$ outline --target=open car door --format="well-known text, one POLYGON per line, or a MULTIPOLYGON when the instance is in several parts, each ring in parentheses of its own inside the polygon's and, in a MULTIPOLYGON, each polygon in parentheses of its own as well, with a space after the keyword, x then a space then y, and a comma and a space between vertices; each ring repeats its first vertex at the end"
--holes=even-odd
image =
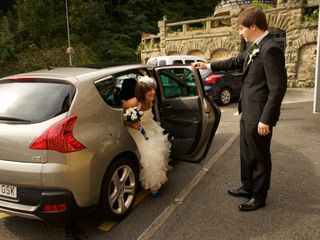
POLYGON ((172 144, 172 155, 174 158, 196 162, 200 161, 206 156, 220 121, 221 112, 218 106, 204 94, 202 81, 198 70, 192 69, 191 66, 164 66, 154 68, 153 72, 158 84, 157 96, 158 100, 157 104, 158 106, 161 125, 169 134, 169 138, 172 144))

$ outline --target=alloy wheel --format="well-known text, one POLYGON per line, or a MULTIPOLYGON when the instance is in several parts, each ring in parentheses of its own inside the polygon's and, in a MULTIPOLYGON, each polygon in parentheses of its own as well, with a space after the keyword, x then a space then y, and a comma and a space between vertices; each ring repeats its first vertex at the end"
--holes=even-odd
POLYGON ((132 204, 134 197, 136 189, 136 181, 134 173, 131 167, 127 165, 123 165, 116 169, 116 170, 112 176, 109 186, 108 193, 108 197, 109 205, 112 211, 116 214, 123 214, 129 209, 132 204))
POLYGON ((231 93, 229 89, 223 89, 220 94, 220 100, 223 105, 228 105, 231 101, 231 93))

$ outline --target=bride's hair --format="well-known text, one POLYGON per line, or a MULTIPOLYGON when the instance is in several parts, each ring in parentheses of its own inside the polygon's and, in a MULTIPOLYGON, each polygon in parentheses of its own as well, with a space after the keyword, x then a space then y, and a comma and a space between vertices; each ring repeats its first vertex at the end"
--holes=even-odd
POLYGON ((156 88, 156 81, 152 78, 148 76, 145 76, 138 78, 137 85, 136 83, 135 90, 135 95, 139 102, 143 102, 146 100, 146 96, 145 98, 147 92, 153 89, 155 90, 156 88))

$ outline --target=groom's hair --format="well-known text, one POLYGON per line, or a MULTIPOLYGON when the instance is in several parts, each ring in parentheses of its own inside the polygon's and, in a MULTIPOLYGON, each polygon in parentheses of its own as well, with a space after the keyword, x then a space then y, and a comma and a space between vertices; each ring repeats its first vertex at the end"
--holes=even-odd
POLYGON ((240 25, 240 24, 248 28, 253 25, 255 25, 260 29, 264 31, 265 31, 269 28, 268 27, 266 16, 265 14, 260 8, 256 7, 252 7, 244 10, 240 13, 237 20, 237 24, 240 25))

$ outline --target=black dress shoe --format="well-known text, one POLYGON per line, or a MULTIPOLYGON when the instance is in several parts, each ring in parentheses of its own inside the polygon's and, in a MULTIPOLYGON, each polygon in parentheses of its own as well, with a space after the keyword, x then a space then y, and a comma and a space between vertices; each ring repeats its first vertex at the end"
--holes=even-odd
POLYGON ((253 198, 251 198, 251 199, 244 203, 240 205, 239 206, 239 210, 244 211, 253 211, 257 209, 265 206, 265 201, 259 201, 253 198))
POLYGON ((230 189, 229 188, 228 193, 231 195, 235 197, 239 197, 252 198, 252 194, 253 196, 252 192, 249 192, 243 189, 243 187, 239 187, 241 188, 234 190, 230 189))

